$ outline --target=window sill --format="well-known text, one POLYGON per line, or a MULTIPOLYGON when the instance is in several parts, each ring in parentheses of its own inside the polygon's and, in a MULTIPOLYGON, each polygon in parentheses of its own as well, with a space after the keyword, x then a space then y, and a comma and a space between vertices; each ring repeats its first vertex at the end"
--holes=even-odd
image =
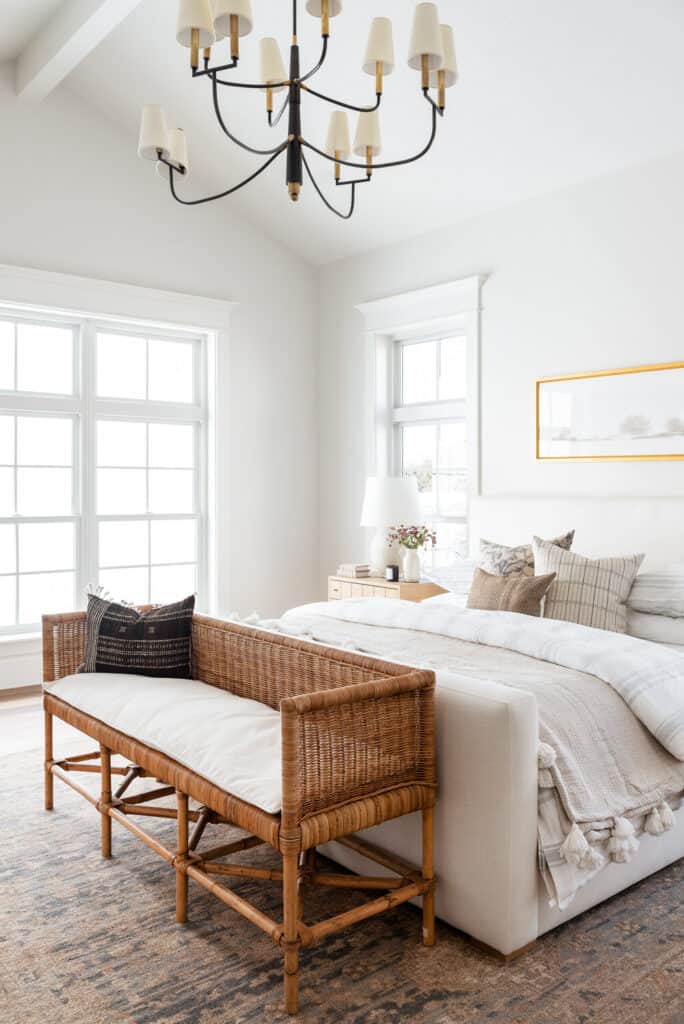
POLYGON ((40 652, 42 640, 41 633, 36 632, 34 633, 27 633, 11 634, 0 636, 0 658, 7 658, 19 655, 26 655, 40 652))

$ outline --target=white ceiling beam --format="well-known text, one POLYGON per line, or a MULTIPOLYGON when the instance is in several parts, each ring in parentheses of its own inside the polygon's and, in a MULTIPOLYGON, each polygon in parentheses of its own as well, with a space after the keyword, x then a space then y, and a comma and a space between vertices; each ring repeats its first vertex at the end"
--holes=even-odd
POLYGON ((16 94, 23 99, 39 102, 52 92, 67 75, 112 31, 113 31, 142 0, 65 0, 54 16, 30 42, 17 60, 16 73, 16 94))

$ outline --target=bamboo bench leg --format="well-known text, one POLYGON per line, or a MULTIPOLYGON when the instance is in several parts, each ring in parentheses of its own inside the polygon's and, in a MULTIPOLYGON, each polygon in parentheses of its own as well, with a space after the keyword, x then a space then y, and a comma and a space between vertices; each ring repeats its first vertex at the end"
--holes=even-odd
POLYGON ((284 983, 285 1011, 289 1014, 297 1014, 299 1007, 299 984, 298 980, 299 948, 297 919, 298 909, 298 854, 283 854, 283 897, 284 983))
MULTIPOLYGON (((433 851, 433 808, 425 808, 422 812, 423 834, 423 857, 422 870, 423 878, 427 880, 434 880, 433 851)), ((423 945, 432 947, 435 943, 435 902, 434 888, 423 895, 423 945)))
MULTIPOLYGON (((176 790, 177 802, 177 857, 183 861, 187 859, 189 846, 188 825, 188 795, 176 790)), ((188 877, 182 867, 176 864, 176 922, 184 925, 187 921, 188 891, 188 877)))
POLYGON ((51 770, 51 763, 53 759, 53 715, 46 711, 44 713, 44 737, 45 759, 45 791, 44 802, 45 810, 52 811, 54 804, 54 777, 51 770))
POLYGON ((112 821, 105 806, 109 806, 112 800, 111 781, 111 751, 101 743, 100 747, 101 775, 101 803, 104 807, 101 811, 101 834, 102 856, 109 859, 112 855, 112 846, 111 842, 112 830, 112 821))

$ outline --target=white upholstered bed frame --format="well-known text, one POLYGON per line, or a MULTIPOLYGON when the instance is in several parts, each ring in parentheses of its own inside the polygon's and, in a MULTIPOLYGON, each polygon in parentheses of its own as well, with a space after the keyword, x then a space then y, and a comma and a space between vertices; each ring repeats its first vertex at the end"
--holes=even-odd
MULTIPOLYGON (((438 800, 436 812, 435 865, 438 880, 437 916, 507 957, 520 952, 542 934, 684 856, 684 807, 676 815, 676 828, 660 837, 642 836, 640 848, 628 865, 610 864, 580 892, 564 913, 550 907, 537 866, 537 766, 538 722, 535 697, 493 682, 464 682, 444 695, 438 728, 441 770, 457 781, 455 798, 447 808, 438 800)), ((517 545, 536 533, 547 538, 576 528, 575 551, 594 557, 646 552, 645 568, 658 568, 676 561, 684 564, 684 499, 624 498, 477 498, 471 507, 471 551, 476 554, 480 537, 517 545)), ((368 831, 367 838, 412 860, 419 856, 420 825, 405 817, 368 831)), ((356 870, 373 867, 350 851, 333 843, 325 849, 333 858, 356 870)))

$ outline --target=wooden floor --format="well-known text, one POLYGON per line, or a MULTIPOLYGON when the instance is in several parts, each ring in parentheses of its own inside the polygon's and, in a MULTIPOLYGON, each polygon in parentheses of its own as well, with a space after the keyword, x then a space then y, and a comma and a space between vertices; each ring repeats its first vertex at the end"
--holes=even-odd
MULTIPOLYGON (((14 697, 0 700, 0 757, 25 751, 41 749, 43 745, 43 717, 41 697, 34 695, 26 697, 14 697)), ((84 735, 56 718, 54 724, 55 752, 58 757, 83 749, 84 735)), ((86 743, 92 745, 92 741, 86 739, 86 743)))

